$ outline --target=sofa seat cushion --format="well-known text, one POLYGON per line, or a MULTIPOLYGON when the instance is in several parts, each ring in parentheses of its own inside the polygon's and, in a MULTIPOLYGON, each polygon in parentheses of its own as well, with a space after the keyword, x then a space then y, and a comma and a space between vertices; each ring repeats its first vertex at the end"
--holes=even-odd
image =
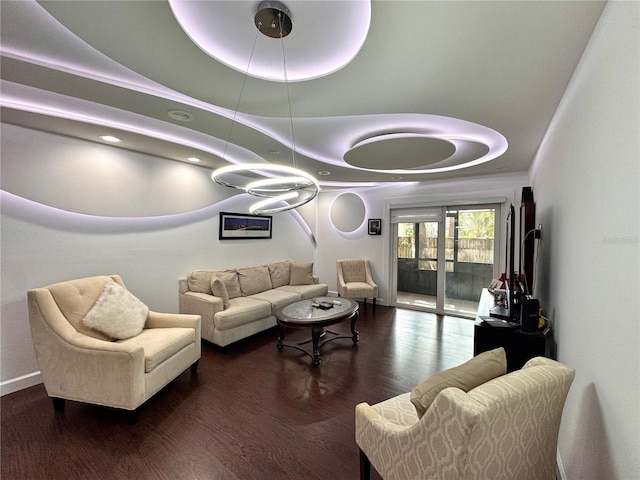
POLYGON ((328 292, 328 285, 324 284, 314 284, 310 285, 286 285, 278 288, 275 290, 280 290, 288 292, 296 293, 301 295, 301 299, 311 299, 315 297, 322 296, 326 296, 328 292))
POLYGON ((272 307, 272 314, 275 314, 278 308, 293 302, 301 300, 301 296, 299 293, 278 289, 272 289, 251 296, 250 298, 266 301, 270 303, 272 307))
POLYGON ((272 285, 269 271, 267 266, 255 266, 237 269, 239 284, 243 296, 248 296, 272 289, 272 285))
POLYGON ((239 297, 229 300, 230 305, 227 309, 215 313, 214 318, 214 327, 218 330, 222 331, 234 328, 271 316, 271 303, 249 297, 239 297))
POLYGON ((119 343, 142 347, 144 349, 145 365, 145 373, 151 372, 159 365, 190 344, 195 342, 195 330, 191 328, 170 327, 172 328, 163 328, 145 329, 137 336, 116 342, 119 343))
POLYGON ((346 283, 344 296, 351 298, 365 298, 371 297, 374 289, 370 284, 363 282, 351 282, 347 284, 346 283))

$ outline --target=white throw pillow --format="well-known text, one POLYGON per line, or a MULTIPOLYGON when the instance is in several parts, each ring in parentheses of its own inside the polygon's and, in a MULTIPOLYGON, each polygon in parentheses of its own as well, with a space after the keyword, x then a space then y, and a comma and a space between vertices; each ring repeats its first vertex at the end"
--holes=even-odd
POLYGON ((97 330, 115 339, 124 339, 139 335, 142 331, 147 319, 149 311, 148 307, 127 290, 114 281, 109 281, 105 285, 102 293, 96 302, 83 319, 84 325, 97 330))

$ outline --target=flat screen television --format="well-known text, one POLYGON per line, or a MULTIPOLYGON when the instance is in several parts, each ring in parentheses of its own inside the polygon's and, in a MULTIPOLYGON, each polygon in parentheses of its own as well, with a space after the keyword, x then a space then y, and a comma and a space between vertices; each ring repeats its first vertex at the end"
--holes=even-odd
POLYGON ((499 318, 511 322, 516 320, 515 292, 516 286, 515 257, 515 208, 511 203, 506 221, 506 238, 505 267, 506 301, 504 306, 496 306, 489 311, 491 317, 499 318))

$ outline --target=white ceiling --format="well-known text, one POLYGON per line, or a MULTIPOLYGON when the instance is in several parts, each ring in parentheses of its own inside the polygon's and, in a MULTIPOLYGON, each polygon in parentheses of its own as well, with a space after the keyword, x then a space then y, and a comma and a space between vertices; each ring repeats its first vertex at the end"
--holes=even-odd
POLYGON ((313 174, 329 171, 319 182, 378 182, 421 181, 527 170, 602 11, 605 2, 585 1, 297 1, 285 2, 291 13, 294 29, 283 41, 258 34, 252 20, 258 1, 211 2, 119 1, 34 2, 1 0, 1 121, 95 141, 107 133, 123 138, 121 147, 180 161, 196 155, 207 169, 231 163, 264 161, 297 166, 313 174), (208 38, 213 45, 237 46, 251 67, 271 55, 267 63, 282 62, 283 48, 288 71, 319 64, 339 49, 338 41, 363 28, 354 24, 371 18, 362 46, 343 56, 340 64, 309 80, 270 81, 247 74, 247 68, 231 67, 200 48, 191 38, 208 38), (175 12, 197 8, 193 30, 174 16, 175 12), (167 116, 170 110, 188 111, 194 119, 182 123, 167 116))

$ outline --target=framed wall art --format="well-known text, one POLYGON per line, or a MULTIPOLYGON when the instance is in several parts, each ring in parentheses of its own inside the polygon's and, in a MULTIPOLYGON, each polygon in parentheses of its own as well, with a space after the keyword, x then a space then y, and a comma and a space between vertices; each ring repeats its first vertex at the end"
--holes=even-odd
POLYGON ((371 235, 381 235, 381 219, 369 219, 368 222, 368 234, 371 235))
POLYGON ((272 216, 261 216, 246 214, 224 212, 220 212, 219 235, 219 240, 230 239, 272 239, 272 216))

